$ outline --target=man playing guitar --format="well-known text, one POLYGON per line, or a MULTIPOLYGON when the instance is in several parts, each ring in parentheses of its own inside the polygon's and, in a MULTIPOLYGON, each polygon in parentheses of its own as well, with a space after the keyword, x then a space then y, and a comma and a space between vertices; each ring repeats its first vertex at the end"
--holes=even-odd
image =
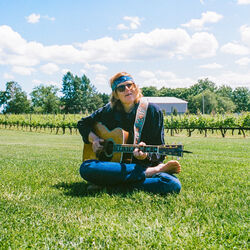
POLYGON ((162 112, 156 104, 149 103, 146 111, 144 124, 140 133, 140 142, 134 147, 130 158, 122 157, 120 162, 115 162, 109 159, 98 157, 102 152, 104 148, 104 143, 108 137, 107 133, 114 130, 114 135, 121 133, 127 135, 122 139, 120 148, 124 142, 133 145, 136 131, 134 128, 137 112, 142 96, 140 89, 135 83, 131 75, 125 72, 119 72, 110 79, 110 84, 112 91, 110 103, 99 109, 89 116, 81 119, 78 123, 78 128, 86 147, 91 147, 92 155, 86 152, 83 156, 84 160, 80 168, 80 173, 83 179, 96 185, 102 187, 107 187, 114 186, 120 188, 144 190, 149 192, 165 194, 168 193, 179 193, 181 188, 180 181, 172 174, 178 174, 181 170, 181 166, 178 161, 173 160, 163 163, 165 156, 157 151, 153 152, 143 150, 144 146, 151 145, 164 145, 164 131, 163 116, 162 112), (116 132, 117 127, 120 132, 116 132), (102 124, 101 127, 96 124, 102 124))

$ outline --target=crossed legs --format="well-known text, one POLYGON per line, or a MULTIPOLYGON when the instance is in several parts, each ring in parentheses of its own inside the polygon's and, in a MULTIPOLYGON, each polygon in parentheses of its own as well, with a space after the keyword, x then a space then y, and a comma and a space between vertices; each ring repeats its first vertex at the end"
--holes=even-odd
POLYGON ((92 183, 96 185, 103 186, 114 186, 124 188, 133 188, 155 193, 180 193, 181 185, 179 181, 173 174, 178 174, 181 170, 181 165, 176 161, 170 161, 165 164, 160 164, 155 167, 150 167, 146 169, 140 165, 134 164, 127 164, 111 162, 106 162, 95 160, 90 160, 83 162, 80 168, 80 173, 83 179, 92 183))

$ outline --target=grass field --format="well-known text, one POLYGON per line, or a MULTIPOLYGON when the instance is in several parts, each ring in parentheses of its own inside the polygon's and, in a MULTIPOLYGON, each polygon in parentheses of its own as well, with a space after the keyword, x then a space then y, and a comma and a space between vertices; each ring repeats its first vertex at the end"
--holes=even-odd
POLYGON ((79 166, 81 162, 82 142, 79 135, 52 135, 44 133, 34 133, 0 129, 0 249, 41 248, 53 249, 57 248, 72 249, 100 248, 123 249, 148 249, 152 248, 161 249, 245 249, 249 248, 248 242, 249 224, 249 203, 248 199, 250 159, 250 138, 192 137, 180 136, 166 138, 168 142, 182 142, 187 150, 191 150, 195 154, 187 155, 181 159, 182 171, 179 177, 182 184, 182 192, 178 195, 169 195, 165 196, 136 191, 129 193, 120 193, 104 190, 97 192, 87 192, 87 186, 79 175, 79 166))

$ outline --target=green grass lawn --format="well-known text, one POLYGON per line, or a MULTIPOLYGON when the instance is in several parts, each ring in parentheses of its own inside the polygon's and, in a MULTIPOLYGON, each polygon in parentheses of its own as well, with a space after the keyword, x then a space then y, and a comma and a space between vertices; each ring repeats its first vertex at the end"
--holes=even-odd
POLYGON ((249 223, 248 202, 250 154, 250 138, 193 137, 179 136, 165 138, 169 142, 182 142, 187 150, 192 150, 194 154, 186 155, 181 159, 182 171, 179 177, 182 184, 182 189, 180 195, 154 195, 140 191, 136 191, 129 193, 120 193, 102 190, 98 192, 87 192, 87 186, 79 175, 79 165, 81 164, 82 142, 79 135, 52 135, 44 133, 35 133, 0 129, 0 249, 35 248, 45 248, 49 249, 62 248, 68 249, 91 248, 132 249, 166 248, 181 249, 233 249, 249 249, 248 241, 249 223))

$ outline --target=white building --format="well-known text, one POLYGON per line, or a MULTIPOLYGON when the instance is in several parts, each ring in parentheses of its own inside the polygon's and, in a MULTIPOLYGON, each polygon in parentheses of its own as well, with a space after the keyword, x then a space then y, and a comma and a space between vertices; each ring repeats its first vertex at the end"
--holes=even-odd
POLYGON ((169 114, 173 113, 174 109, 176 109, 178 113, 178 114, 182 114, 186 112, 187 110, 187 106, 188 102, 178 98, 174 97, 143 97, 144 100, 145 98, 148 102, 153 103, 158 105, 165 114, 169 114))

